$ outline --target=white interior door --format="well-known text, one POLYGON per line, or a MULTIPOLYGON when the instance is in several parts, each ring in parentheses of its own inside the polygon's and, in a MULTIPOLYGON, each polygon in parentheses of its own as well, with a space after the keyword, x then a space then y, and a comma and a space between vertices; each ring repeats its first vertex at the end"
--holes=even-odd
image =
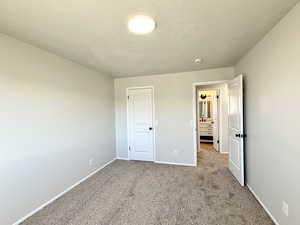
POLYGON ((229 126, 229 168, 232 173, 240 183, 244 187, 244 139, 245 135, 243 131, 243 79, 242 74, 229 82, 228 86, 229 102, 229 115, 228 120, 229 126))
POLYGON ((219 114, 218 109, 219 111, 218 96, 219 95, 217 92, 217 95, 213 95, 212 102, 212 120, 213 138, 213 146, 217 152, 218 150, 219 152, 219 114))
POLYGON ((153 118, 153 88, 140 88, 138 89, 129 89, 128 92, 128 141, 129 159, 131 160, 154 161, 154 151, 153 118))

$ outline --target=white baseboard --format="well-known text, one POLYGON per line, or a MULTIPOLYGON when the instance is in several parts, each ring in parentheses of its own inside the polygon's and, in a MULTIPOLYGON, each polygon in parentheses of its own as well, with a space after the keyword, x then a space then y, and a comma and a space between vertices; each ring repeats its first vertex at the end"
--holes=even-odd
POLYGON ((85 177, 74 184, 70 187, 45 203, 40 206, 36 209, 32 211, 28 214, 20 219, 14 223, 12 224, 14 225, 18 225, 22 222, 42 209, 46 206, 53 202, 71 190, 75 187, 79 185, 79 184, 83 182, 87 179, 94 175, 96 173, 116 160, 116 158, 108 162, 85 177))
MULTIPOLYGON (((177 165, 182 166, 189 166, 194 167, 198 165, 193 164, 177 163, 170 162, 160 161, 153 161, 154 163, 161 164, 177 165)), ((117 160, 124 160, 129 161, 129 158, 117 157, 117 160)), ((152 162, 151 160, 150 162, 152 162)))
POLYGON ((118 157, 116 158, 119 160, 128 160, 126 161, 130 160, 128 158, 118 157))
POLYGON ((191 164, 179 163, 168 162, 162 161, 154 161, 154 163, 163 164, 176 165, 183 166, 187 166, 196 167, 196 165, 195 164, 191 164))
POLYGON ((278 222, 268 209, 263 203, 251 187, 251 185, 250 187, 248 183, 247 186, 250 191, 254 196, 257 200, 267 213, 276 225, 280 225, 278 222))

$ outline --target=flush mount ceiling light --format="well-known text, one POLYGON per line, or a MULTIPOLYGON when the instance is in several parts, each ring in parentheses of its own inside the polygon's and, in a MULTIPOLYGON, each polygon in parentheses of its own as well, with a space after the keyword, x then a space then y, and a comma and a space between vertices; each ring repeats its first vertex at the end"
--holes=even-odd
POLYGON ((155 29, 156 25, 155 21, 150 17, 142 15, 137 15, 139 16, 135 16, 129 20, 128 25, 128 29, 132 32, 136 34, 146 34, 151 32, 155 29))

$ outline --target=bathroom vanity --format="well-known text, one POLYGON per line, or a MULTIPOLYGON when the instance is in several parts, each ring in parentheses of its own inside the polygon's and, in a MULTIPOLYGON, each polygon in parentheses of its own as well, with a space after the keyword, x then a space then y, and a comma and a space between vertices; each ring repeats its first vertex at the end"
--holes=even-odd
POLYGON ((212 143, 213 141, 213 122, 211 121, 199 121, 200 140, 200 142, 207 142, 212 143))

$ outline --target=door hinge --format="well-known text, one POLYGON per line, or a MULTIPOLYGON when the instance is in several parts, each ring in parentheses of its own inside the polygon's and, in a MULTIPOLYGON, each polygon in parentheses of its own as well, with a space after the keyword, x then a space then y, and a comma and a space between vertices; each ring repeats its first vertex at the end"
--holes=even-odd
POLYGON ((129 96, 127 96, 128 98, 129 101, 129 96))
POLYGON ((215 96, 218 98, 216 99, 219 99, 219 95, 215 96))
POLYGON ((217 143, 219 144, 220 142, 218 139, 217 143))
POLYGON ((131 151, 131 147, 130 146, 128 147, 129 151, 131 151))

